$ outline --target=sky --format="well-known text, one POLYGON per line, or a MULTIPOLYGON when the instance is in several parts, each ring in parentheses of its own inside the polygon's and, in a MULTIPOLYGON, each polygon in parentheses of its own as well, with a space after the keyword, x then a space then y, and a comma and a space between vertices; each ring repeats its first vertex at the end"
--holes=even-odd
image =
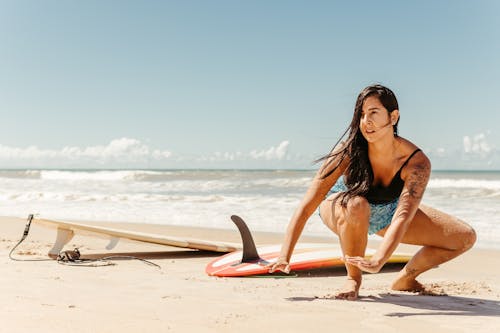
POLYGON ((328 152, 340 137, 350 122, 356 97, 365 86, 375 83, 386 85, 397 94, 400 110, 399 133, 423 149, 431 159, 434 169, 477 169, 500 170, 500 107, 496 104, 500 87, 500 2, 451 0, 415 1, 212 1, 94 0, 78 1, 0 0, 0 168, 315 168, 314 160, 328 152))

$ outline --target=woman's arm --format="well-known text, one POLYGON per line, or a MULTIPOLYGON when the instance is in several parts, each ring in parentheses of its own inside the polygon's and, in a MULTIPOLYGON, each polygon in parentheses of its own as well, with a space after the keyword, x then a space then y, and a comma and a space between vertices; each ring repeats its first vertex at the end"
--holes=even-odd
POLYGON ((404 181, 404 187, 400 196, 397 208, 390 224, 379 247, 369 261, 359 257, 353 258, 346 258, 346 262, 357 265, 361 269, 368 272, 378 272, 387 261, 400 243, 419 206, 430 176, 431 165, 429 160, 422 152, 410 160, 402 174, 404 181))
POLYGON ((341 158, 340 154, 326 161, 316 174, 304 197, 294 213, 287 228, 286 234, 282 246, 280 256, 276 262, 270 266, 270 272, 280 270, 288 273, 289 269, 288 265, 294 248, 299 238, 308 219, 318 207, 336 181, 344 172, 348 164, 348 158, 341 158), (338 166, 327 178, 323 176, 333 169, 337 164, 338 166))

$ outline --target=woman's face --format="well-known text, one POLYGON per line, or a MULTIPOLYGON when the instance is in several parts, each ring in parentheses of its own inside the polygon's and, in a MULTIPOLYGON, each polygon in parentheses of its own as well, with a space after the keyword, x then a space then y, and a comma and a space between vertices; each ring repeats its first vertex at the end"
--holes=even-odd
POLYGON ((362 112, 360 120, 360 129, 363 135, 368 142, 373 142, 385 136, 393 133, 393 124, 396 123, 398 115, 398 110, 395 110, 390 114, 380 101, 377 96, 369 96, 363 101, 362 112))

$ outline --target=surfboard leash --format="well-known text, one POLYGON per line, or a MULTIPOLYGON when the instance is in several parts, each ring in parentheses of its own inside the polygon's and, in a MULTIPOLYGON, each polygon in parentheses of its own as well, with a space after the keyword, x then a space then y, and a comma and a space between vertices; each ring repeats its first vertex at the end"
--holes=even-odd
POLYGON ((13 257, 13 253, 18 246, 27 238, 31 225, 31 223, 34 217, 34 214, 30 214, 27 219, 27 222, 21 238, 18 242, 11 250, 9 253, 9 258, 14 261, 51 261, 54 259, 44 259, 40 258, 34 259, 20 259, 13 257))
POLYGON ((57 258, 57 262, 60 264, 71 266, 92 267, 96 267, 116 265, 115 263, 111 262, 111 260, 138 260, 144 263, 155 267, 161 270, 161 266, 152 262, 148 260, 133 256, 126 256, 120 255, 108 256, 101 258, 95 259, 81 258, 81 254, 78 248, 76 248, 73 250, 61 251, 57 258))
MULTIPOLYGON (((93 267, 97 267, 114 265, 116 264, 109 260, 138 260, 155 267, 161 270, 161 266, 148 260, 133 256, 109 256, 97 259, 87 259, 81 258, 81 253, 77 247, 73 250, 61 251, 56 259, 59 264, 72 266, 93 267)), ((13 256, 15 250, 28 236, 33 218, 34 218, 35 214, 29 214, 22 237, 14 247, 9 251, 9 258, 14 261, 28 261, 32 262, 39 261, 53 261, 54 259, 37 258, 35 259, 20 259, 13 256)))

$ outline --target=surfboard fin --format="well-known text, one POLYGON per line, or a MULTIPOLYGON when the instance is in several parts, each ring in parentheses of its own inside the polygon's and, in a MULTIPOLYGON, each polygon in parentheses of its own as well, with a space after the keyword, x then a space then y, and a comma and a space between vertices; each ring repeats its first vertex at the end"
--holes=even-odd
POLYGON ((257 251, 254 240, 248 227, 242 218, 236 215, 232 215, 231 219, 235 224, 238 228, 242 241, 243 249, 243 253, 241 263, 260 262, 267 262, 260 257, 257 251))
POLYGON ((108 250, 113 250, 111 249, 115 248, 118 243, 120 239, 119 237, 111 237, 108 244, 107 244, 105 248, 108 250))
POLYGON ((59 227, 57 230, 56 240, 52 248, 48 251, 48 256, 52 258, 57 258, 60 252, 67 243, 73 238, 74 234, 72 230, 59 227))

